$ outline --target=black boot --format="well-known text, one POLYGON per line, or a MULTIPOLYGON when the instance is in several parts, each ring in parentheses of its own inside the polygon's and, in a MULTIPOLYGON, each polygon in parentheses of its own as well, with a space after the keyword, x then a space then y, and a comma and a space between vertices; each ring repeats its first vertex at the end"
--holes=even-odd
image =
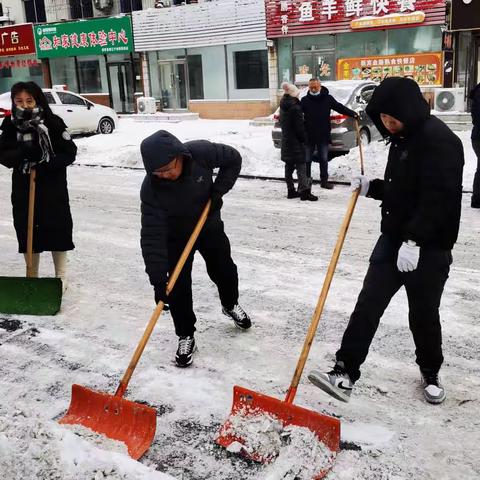
POLYGON ((318 199, 318 197, 312 194, 310 190, 306 190, 301 193, 300 197, 302 201, 317 201, 318 199))
POLYGON ((291 190, 288 190, 287 198, 289 199, 298 198, 300 197, 300 193, 294 189, 289 189, 291 190))
POLYGON ((474 208, 480 208, 480 198, 472 196, 471 201, 471 207, 474 208))
POLYGON ((330 190, 334 188, 333 185, 326 180, 321 180, 321 188, 325 189, 329 189, 330 190))

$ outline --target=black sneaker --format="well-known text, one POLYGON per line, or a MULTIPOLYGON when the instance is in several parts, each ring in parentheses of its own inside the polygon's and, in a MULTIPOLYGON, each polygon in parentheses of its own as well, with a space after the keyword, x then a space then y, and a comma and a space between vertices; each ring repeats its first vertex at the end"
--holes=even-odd
POLYGON ((228 309, 224 307, 222 308, 222 312, 233 320, 236 326, 241 329, 246 330, 251 327, 251 321, 248 315, 238 303, 232 309, 228 309))
POLYGON ((330 372, 326 373, 316 370, 312 370, 308 375, 308 379, 316 386, 335 398, 344 402, 348 402, 349 400, 354 386, 344 368, 343 362, 339 361, 330 372))
POLYGON ((180 336, 179 339, 178 348, 176 354, 175 360, 177 366, 182 368, 187 367, 191 365, 193 361, 193 356, 196 350, 196 345, 195 340, 193 336, 180 336))
POLYGON ((424 395, 426 401, 432 404, 439 404, 443 402, 446 397, 446 393, 444 388, 439 379, 438 372, 434 373, 427 371, 421 371, 421 378, 424 395))
POLYGON ((303 201, 317 201, 318 199, 318 197, 312 194, 309 190, 306 190, 301 193, 300 198, 303 201))
POLYGON ((321 180, 321 188, 330 190, 334 188, 333 184, 327 181, 323 180, 321 180))

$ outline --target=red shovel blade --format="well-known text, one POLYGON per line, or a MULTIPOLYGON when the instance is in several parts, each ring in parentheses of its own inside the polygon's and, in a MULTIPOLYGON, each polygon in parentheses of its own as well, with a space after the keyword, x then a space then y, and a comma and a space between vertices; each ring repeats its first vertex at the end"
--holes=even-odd
POLYGON ((73 384, 72 389, 72 399, 68 410, 63 418, 58 421, 62 424, 81 425, 114 440, 120 441, 126 444, 130 456, 136 460, 140 458, 152 444, 155 435, 156 425, 156 410, 151 407, 101 392, 94 391, 79 385, 73 384))
MULTIPOLYGON (((227 448, 234 442, 245 443, 244 439, 234 436, 232 432, 230 418, 238 414, 246 417, 251 416, 256 416, 262 413, 270 415, 282 422, 284 427, 290 425, 306 428, 315 433, 316 437, 332 451, 332 455, 339 451, 340 445, 340 421, 335 418, 316 412, 295 405, 236 385, 234 389, 232 409, 229 417, 223 425, 216 440, 217 444, 227 448)), ((241 454, 252 460, 267 464, 272 458, 265 458, 255 452, 249 453, 242 449, 241 454)), ((315 480, 323 478, 331 467, 330 465, 316 476, 315 480)))

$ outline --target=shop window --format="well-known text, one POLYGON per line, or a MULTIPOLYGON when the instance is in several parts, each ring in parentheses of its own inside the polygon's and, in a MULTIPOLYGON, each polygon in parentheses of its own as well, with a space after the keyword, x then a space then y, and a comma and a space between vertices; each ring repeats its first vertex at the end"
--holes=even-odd
POLYGON ((388 54, 402 54, 411 53, 434 52, 441 51, 442 45, 442 34, 440 26, 425 26, 427 27, 422 27, 403 29, 396 29, 388 31, 388 54))
POLYGON ((236 89, 245 89, 268 88, 268 59, 266 50, 255 50, 253 51, 239 51, 235 52, 235 69, 236 89))
POLYGON ((306 36, 294 37, 293 42, 293 47, 294 51, 317 50, 333 50, 335 47, 334 35, 313 35, 311 36, 306 36))
POLYGON ((142 4, 142 0, 120 0, 120 5, 122 14, 123 13, 130 13, 133 11, 142 10, 143 8, 142 4))
POLYGON ((27 23, 33 23, 46 22, 45 1, 43 0, 24 0, 25 14, 27 23))
POLYGON ((377 31, 345 33, 345 34, 337 34, 337 44, 336 49, 337 55, 337 59, 346 58, 370 56, 379 56, 387 54, 387 43, 386 31, 376 30, 377 31))
POLYGON ((100 64, 99 60, 84 60, 79 58, 78 65, 80 85, 80 92, 91 93, 98 93, 102 92, 102 85, 100 68, 100 64))
POLYGON ((278 66, 279 70, 278 74, 279 86, 280 86, 282 82, 293 82, 292 71, 292 38, 278 38, 278 66))
POLYGON ((70 9, 71 19, 89 18, 94 16, 93 13, 93 9, 92 0, 70 0, 70 9))
POLYGON ((203 80, 202 57, 201 55, 190 55, 187 57, 188 67, 189 87, 190 99, 196 100, 197 99, 204 99, 203 80))
POLYGON ((41 65, 40 64, 38 65, 33 65, 28 67, 29 69, 29 76, 32 77, 41 77, 43 74, 41 65))
POLYGON ((0 78, 11 78, 12 76, 12 68, 8 67, 7 68, 3 67, 5 68, 0 68, 0 78))
POLYGON ((75 95, 66 92, 58 91, 57 90, 57 95, 58 95, 62 104, 73 105, 80 105, 85 106, 85 101, 81 98, 75 95))
POLYGON ((50 106, 51 105, 56 103, 54 98, 51 92, 44 92, 45 98, 46 96, 47 102, 50 106))
POLYGON ((77 92, 78 90, 77 78, 75 68, 75 59, 72 57, 60 57, 49 59, 51 75, 52 85, 66 85, 68 90, 77 92))

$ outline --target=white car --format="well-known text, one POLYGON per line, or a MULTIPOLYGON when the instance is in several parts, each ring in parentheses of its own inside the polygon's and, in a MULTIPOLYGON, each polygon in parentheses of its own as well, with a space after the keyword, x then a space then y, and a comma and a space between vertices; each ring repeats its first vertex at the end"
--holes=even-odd
MULTIPOLYGON (((118 124, 118 117, 115 111, 108 107, 98 104, 92 102, 78 94, 69 91, 57 89, 45 89, 43 91, 51 108, 54 113, 63 119, 68 128, 68 131, 72 134, 98 133, 107 134, 112 133, 118 124)), ((0 95, 0 116, 10 115, 11 103, 10 92, 0 95)))

